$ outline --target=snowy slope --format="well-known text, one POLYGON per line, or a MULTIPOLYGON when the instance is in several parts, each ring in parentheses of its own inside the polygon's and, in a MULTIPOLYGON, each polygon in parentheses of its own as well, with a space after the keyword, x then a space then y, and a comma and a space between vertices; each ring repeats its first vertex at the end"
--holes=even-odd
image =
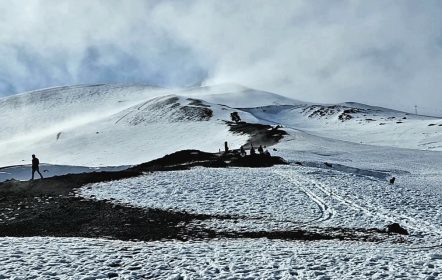
MULTIPOLYGON (((244 144, 247 140, 247 135, 232 134, 224 121, 230 119, 230 114, 233 110, 225 106, 213 104, 185 96, 169 95, 169 91, 147 88, 96 86, 95 87, 56 89, 40 92, 27 93, 13 98, 3 99, 1 103, 4 109, 0 114, 0 120, 13 119, 14 114, 18 115, 14 122, 9 121, 0 138, 0 166, 21 164, 28 161, 31 154, 36 153, 44 163, 92 166, 126 165, 135 164, 148 161, 182 149, 198 149, 215 152, 222 148, 225 140, 233 147, 244 144)), ((242 113, 243 119, 250 122, 258 121, 248 113, 242 113)))
POLYGON ((0 99, 0 121, 3 125, 0 131, 0 166, 27 164, 31 154, 36 153, 43 162, 54 164, 95 166, 128 165, 147 161, 181 149, 191 148, 217 152, 226 140, 231 143, 231 148, 246 143, 246 136, 230 134, 224 121, 229 120, 231 111, 238 111, 244 121, 277 124, 281 124, 288 128, 300 130, 322 137, 373 145, 430 150, 442 150, 442 120, 354 103, 346 103, 333 105, 313 104, 290 99, 273 93, 251 89, 236 85, 224 85, 185 89, 162 89, 143 86, 92 85, 88 86, 60 87, 31 92, 0 99))
POLYGON ((442 151, 442 119, 416 115, 384 108, 355 103, 334 104, 336 105, 309 104, 290 106, 267 106, 256 108, 244 109, 263 121, 270 123, 277 123, 289 128, 302 130, 318 136, 352 142, 374 145, 416 149, 442 151))
POLYGON ((165 90, 151 87, 133 86, 99 85, 92 85, 90 86, 82 86, 60 87, 47 89, 20 94, 0 99, 0 119, 2 122, 2 129, 0 132, 0 136, 22 133, 38 133, 47 129, 56 123, 61 126, 81 124, 110 115, 123 109, 134 105, 148 98, 152 98, 164 94, 165 90))
MULTIPOLYGON (((60 87, 25 93, 0 99, 0 121, 2 125, 0 132, 0 153, 2 154, 0 166, 21 164, 23 160, 27 161, 31 153, 39 153, 35 147, 35 143, 47 141, 48 146, 53 144, 52 139, 59 137, 59 133, 65 130, 74 129, 110 116, 149 98, 164 94, 164 90, 148 87, 130 87, 106 85, 60 87), (26 156, 13 157, 8 160, 6 153, 24 152, 26 156)), ((69 161, 57 161, 66 164, 77 164, 69 161)), ((67 149, 64 153, 70 153, 67 149)))

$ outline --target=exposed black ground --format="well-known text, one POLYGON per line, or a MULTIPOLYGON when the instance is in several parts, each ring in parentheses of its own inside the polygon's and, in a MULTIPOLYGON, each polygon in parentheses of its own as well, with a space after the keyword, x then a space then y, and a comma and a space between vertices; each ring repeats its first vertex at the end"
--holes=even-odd
POLYGON ((186 224, 195 219, 199 220, 209 218, 204 215, 194 215, 183 213, 177 213, 151 209, 147 210, 139 208, 122 206, 103 201, 86 200, 82 198, 62 195, 58 196, 41 195, 35 196, 25 196, 13 194, 1 198, 0 207, 3 211, 0 216, 0 236, 46 236, 69 237, 104 237, 123 240, 147 240, 174 239, 184 240, 188 239, 188 235, 198 235, 186 232, 186 224))
POLYGON ((237 123, 231 122, 226 122, 229 126, 229 130, 234 133, 241 134, 246 134, 251 135, 245 146, 247 149, 251 143, 255 146, 255 148, 261 145, 271 146, 279 142, 286 134, 288 133, 280 128, 282 127, 266 125, 242 122, 237 123))
POLYGON ((216 231, 196 226, 200 220, 212 219, 219 220, 236 218, 231 216, 213 216, 174 212, 155 209, 145 209, 115 204, 110 201, 101 201, 89 200, 74 196, 41 194, 33 196, 24 196, 20 194, 7 194, 0 199, 0 236, 14 236, 19 237, 36 236, 106 238, 124 240, 137 240, 146 241, 175 239, 184 241, 188 240, 218 238, 261 238, 295 240, 352 240, 372 242, 381 240, 385 231, 374 229, 345 229, 341 228, 295 229, 287 231, 268 231, 252 232, 216 231))

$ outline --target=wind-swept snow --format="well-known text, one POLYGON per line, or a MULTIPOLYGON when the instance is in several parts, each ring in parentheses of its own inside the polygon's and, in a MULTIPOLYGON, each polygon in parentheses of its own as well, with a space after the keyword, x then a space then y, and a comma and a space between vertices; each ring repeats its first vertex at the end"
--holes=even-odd
MULTIPOLYGON (((90 166, 129 165, 148 161, 182 149, 199 149, 216 153, 223 145, 224 141, 228 141, 231 147, 238 147, 247 141, 248 136, 231 133, 225 121, 230 119, 230 114, 233 110, 225 106, 217 105, 192 98, 173 95, 165 95, 164 91, 147 89, 96 86, 90 89, 89 95, 73 89, 57 91, 31 93, 4 100, 2 105, 10 109, 0 113, 0 119, 12 119, 14 114, 18 115, 16 124, 6 128, 6 132, 0 135, 0 150, 2 154, 0 165, 16 165, 27 161, 31 154, 37 154, 43 163, 90 166), (28 113, 28 115, 20 115, 19 110, 28 113), (152 99, 152 95, 163 95, 152 99), (28 127, 34 124, 34 128, 28 127)), ((245 121, 258 122, 255 118, 246 112, 241 115, 245 121)))
POLYGON ((231 84, 225 84, 223 85, 200 87, 183 91, 182 95, 190 95, 207 101, 212 103, 225 105, 234 108, 247 108, 274 105, 285 105, 306 104, 308 103, 289 98, 273 93, 244 87, 239 85, 231 84))

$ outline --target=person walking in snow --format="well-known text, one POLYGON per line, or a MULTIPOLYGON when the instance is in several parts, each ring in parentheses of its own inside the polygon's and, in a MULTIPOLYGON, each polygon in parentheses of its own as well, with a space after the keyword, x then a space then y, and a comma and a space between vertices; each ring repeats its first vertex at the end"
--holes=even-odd
POLYGON ((39 160, 35 155, 34 153, 32 156, 32 176, 31 180, 34 180, 34 175, 36 171, 40 176, 42 180, 43 178, 43 177, 39 170, 39 160))

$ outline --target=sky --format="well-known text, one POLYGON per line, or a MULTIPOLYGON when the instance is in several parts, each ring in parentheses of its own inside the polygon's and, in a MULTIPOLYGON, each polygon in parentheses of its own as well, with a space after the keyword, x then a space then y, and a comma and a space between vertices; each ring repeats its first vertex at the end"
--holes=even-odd
POLYGON ((216 0, 127 0, 78 0, 74 1, 46 0, 1 0, 0 8, 0 97, 26 91, 55 86, 98 83, 145 84, 166 87, 185 87, 226 83, 235 83, 280 94, 305 101, 331 103, 352 101, 410 111, 417 105, 419 113, 442 116, 442 5, 442 1, 388 0, 293 0, 289 1, 239 0, 220 1, 216 0))

